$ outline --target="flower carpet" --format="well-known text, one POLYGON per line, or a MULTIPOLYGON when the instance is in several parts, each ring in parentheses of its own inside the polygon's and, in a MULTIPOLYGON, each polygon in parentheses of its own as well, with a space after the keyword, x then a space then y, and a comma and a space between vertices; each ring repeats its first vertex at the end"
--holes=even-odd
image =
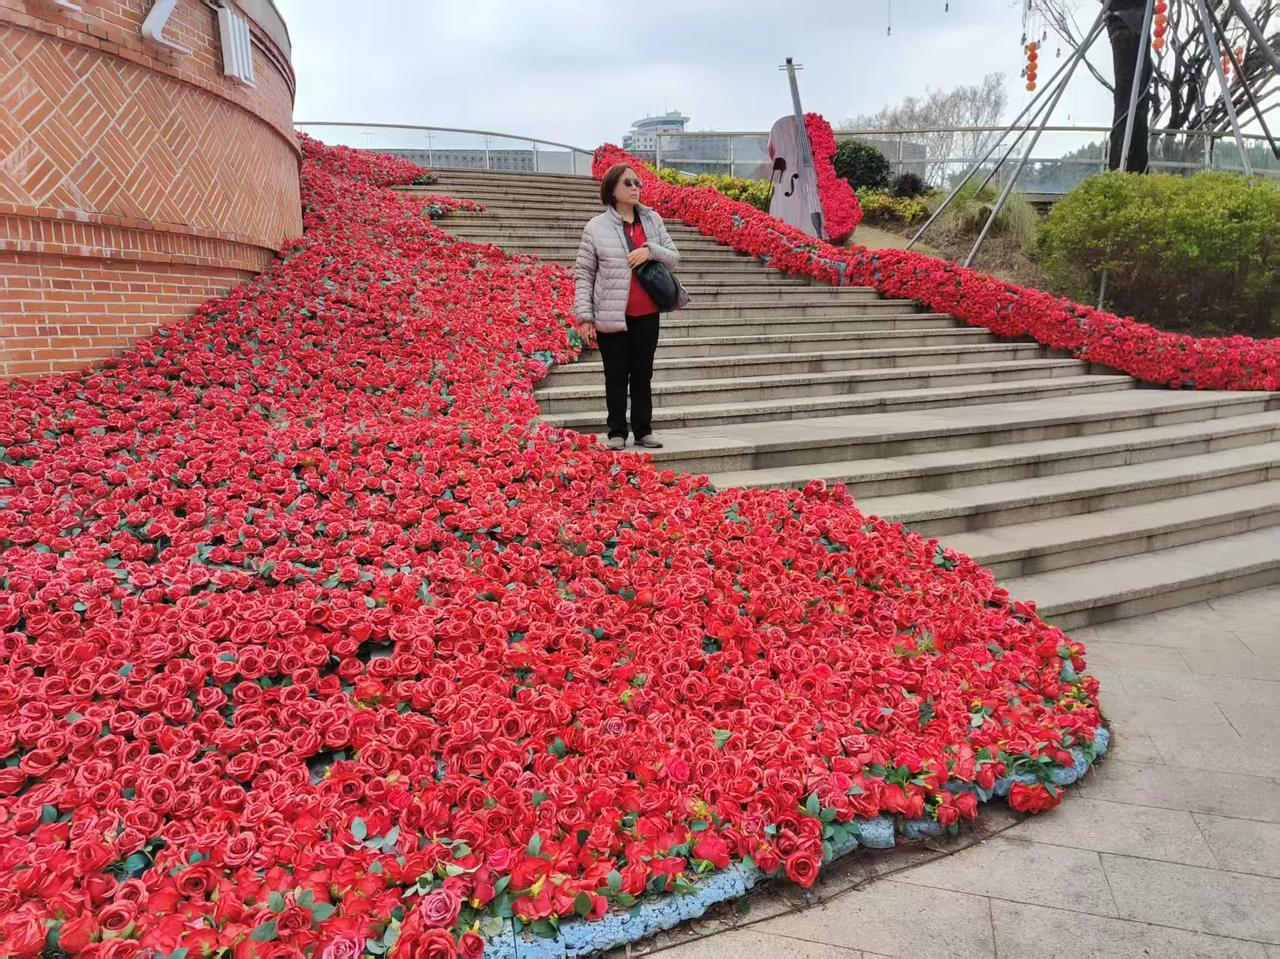
POLYGON ((956 829, 995 793, 1026 812, 1050 808, 1107 742, 1081 647, 1004 592, 985 568, 901 527, 861 514, 843 486, 727 491, 537 421, 532 383, 579 353, 567 270, 450 237, 430 220, 465 204, 387 189, 422 174, 409 163, 303 140, 304 233, 267 272, 102 366, 79 374, 0 385, 0 955, 235 959, 577 955, 655 931, 776 874, 808 888, 825 862, 853 848, 956 829))

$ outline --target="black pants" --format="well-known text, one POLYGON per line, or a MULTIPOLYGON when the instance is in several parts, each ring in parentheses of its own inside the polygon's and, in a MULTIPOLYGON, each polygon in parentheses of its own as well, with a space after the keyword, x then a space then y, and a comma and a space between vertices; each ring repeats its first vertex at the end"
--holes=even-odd
POLYGON ((596 333, 605 372, 608 436, 626 438, 628 434, 627 403, 629 391, 631 404, 631 428, 637 439, 652 432, 652 409, 651 382, 654 358, 659 336, 659 314, 626 318, 627 330, 614 333, 596 333))
POLYGON ((1149 112, 1150 106, 1149 86, 1153 65, 1148 45, 1141 43, 1139 32, 1132 31, 1120 17, 1113 15, 1108 18, 1107 28, 1113 55, 1113 75, 1115 79, 1115 96, 1108 168, 1114 170, 1119 169, 1132 86, 1141 46, 1146 48, 1143 58, 1142 75, 1137 81, 1142 89, 1135 112, 1132 137, 1126 168, 1127 172, 1144 173, 1148 171, 1149 112))

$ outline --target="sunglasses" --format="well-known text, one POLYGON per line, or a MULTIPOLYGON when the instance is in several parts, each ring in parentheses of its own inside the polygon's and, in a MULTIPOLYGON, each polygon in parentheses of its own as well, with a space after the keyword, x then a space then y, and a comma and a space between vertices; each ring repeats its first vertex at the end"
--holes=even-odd
POLYGON ((642 182, 637 179, 625 178, 620 181, 621 185, 628 187, 633 187, 639 189, 642 187, 642 182))

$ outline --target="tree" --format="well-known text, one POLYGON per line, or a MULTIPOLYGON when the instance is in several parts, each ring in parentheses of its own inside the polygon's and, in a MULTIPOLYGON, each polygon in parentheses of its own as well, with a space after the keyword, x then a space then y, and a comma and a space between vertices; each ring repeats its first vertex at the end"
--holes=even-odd
MULTIPOLYGON (((1151 89, 1151 126, 1180 130, 1228 131, 1231 125, 1215 73, 1220 66, 1204 36, 1193 0, 1170 0, 1165 53, 1156 59, 1151 89)), ((1280 104, 1280 83, 1270 64, 1244 27, 1229 0, 1206 0, 1206 6, 1222 24, 1232 46, 1241 48, 1243 74, 1265 114, 1271 114, 1280 104)), ((1097 8, 1096 0, 1033 0, 1049 27, 1072 48, 1078 47, 1085 33, 1076 17, 1079 12, 1091 20, 1097 8)), ((1244 4, 1267 37, 1270 48, 1280 51, 1280 30, 1275 29, 1280 11, 1280 0, 1249 0, 1244 4)), ((1253 114, 1240 76, 1233 69, 1229 78, 1232 104, 1244 124, 1253 114)), ((1116 90, 1113 80, 1090 62, 1085 63, 1096 79, 1114 94, 1116 90)))
MULTIPOLYGON (((964 127, 991 127, 1001 122, 1007 103, 1004 76, 999 73, 990 73, 977 83, 959 86, 949 91, 927 89, 924 97, 908 97, 898 104, 884 107, 876 113, 844 121, 837 126, 836 131, 863 130, 937 129, 936 131, 911 134, 910 141, 925 154, 918 171, 928 183, 945 183, 949 170, 942 160, 947 157, 976 157, 989 146, 995 134, 990 132, 955 130, 964 127)), ((892 159, 895 153, 886 150, 892 159)))

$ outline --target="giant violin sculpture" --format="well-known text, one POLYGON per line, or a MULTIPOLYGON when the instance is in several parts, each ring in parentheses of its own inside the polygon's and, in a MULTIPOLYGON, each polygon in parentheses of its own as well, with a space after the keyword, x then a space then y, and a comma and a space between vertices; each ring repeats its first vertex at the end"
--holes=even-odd
POLYGON ((793 60, 787 57, 785 68, 788 73, 793 103, 793 113, 776 121, 770 132, 767 151, 772 163, 771 180, 774 184, 769 214, 819 239, 828 239, 824 226, 814 164, 804 116, 801 110, 793 60))

